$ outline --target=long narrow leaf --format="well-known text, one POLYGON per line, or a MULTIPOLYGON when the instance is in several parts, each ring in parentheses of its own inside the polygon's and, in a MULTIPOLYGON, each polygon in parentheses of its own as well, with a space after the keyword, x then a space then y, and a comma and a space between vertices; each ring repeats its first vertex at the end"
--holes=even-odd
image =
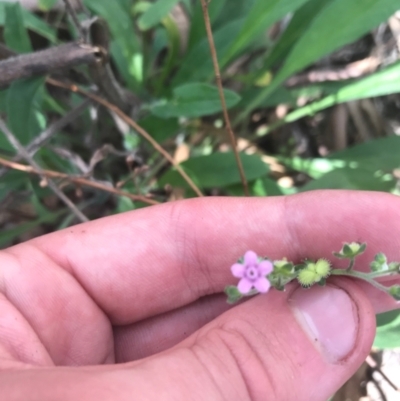
POLYGON ((4 38, 7 46, 11 49, 19 53, 27 53, 32 51, 30 40, 24 24, 21 6, 18 2, 13 4, 7 4, 5 8, 5 15, 4 38))
POLYGON ((169 14, 169 13, 178 2, 180 0, 158 0, 147 9, 141 16, 138 21, 138 25, 140 29, 145 30, 152 28, 161 22, 161 20, 169 14))
POLYGON ((380 23, 390 17, 399 7, 398 0, 335 0, 322 9, 309 24, 308 28, 295 44, 292 50, 286 59, 283 66, 271 84, 262 91, 239 117, 238 120, 244 117, 251 110, 258 106, 264 99, 270 95, 288 78, 293 74, 337 49, 346 44, 356 40, 364 34, 375 27, 380 23), (340 21, 340 27, 338 27, 338 21, 340 21))
POLYGON ((220 64, 223 65, 230 59, 241 51, 250 44, 258 36, 264 32, 276 21, 280 19, 288 13, 294 11, 308 0, 271 0, 267 1, 263 0, 256 0, 241 29, 231 46, 223 56, 220 64))

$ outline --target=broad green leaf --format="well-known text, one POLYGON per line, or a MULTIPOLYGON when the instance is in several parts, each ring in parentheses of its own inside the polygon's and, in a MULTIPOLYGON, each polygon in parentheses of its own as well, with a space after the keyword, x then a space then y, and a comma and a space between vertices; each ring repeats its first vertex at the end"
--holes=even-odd
POLYGON ((5 16, 4 37, 6 45, 11 49, 19 53, 27 53, 32 51, 30 40, 24 24, 21 7, 20 3, 15 3, 11 4, 6 4, 5 9, 5 16))
POLYGON ((333 153, 328 156, 328 159, 334 161, 343 161, 355 168, 360 167, 366 167, 377 170, 390 171, 396 168, 400 167, 400 160, 399 156, 400 152, 400 137, 396 135, 392 135, 387 137, 372 140, 356 146, 351 147, 341 151, 333 153))
POLYGON ((292 169, 297 171, 302 172, 315 179, 321 178, 323 176, 327 173, 336 169, 346 167, 346 162, 340 159, 336 160, 330 160, 326 158, 308 158, 294 157, 292 158, 278 157, 278 160, 284 164, 292 169))
POLYGON ((160 23, 163 18, 166 17, 173 8, 178 2, 180 0, 158 0, 148 8, 141 16, 138 21, 138 25, 141 30, 147 30, 155 26, 160 23))
POLYGON ((398 0, 335 0, 322 9, 308 24, 308 28, 298 40, 285 60, 284 64, 271 84, 261 92, 238 118, 239 120, 246 116, 248 112, 259 105, 264 99, 270 95, 288 78, 295 73, 324 56, 332 52, 346 44, 355 41, 364 34, 375 27, 388 18, 399 8, 398 0), (340 18, 340 28, 336 25, 340 18))
POLYGON ((337 152, 330 154, 326 159, 306 159, 294 158, 290 160, 282 158, 281 161, 295 170, 303 172, 316 179, 301 187, 299 191, 305 191, 315 189, 351 189, 370 190, 389 191, 394 188, 395 181, 390 172, 394 169, 400 167, 400 160, 398 156, 400 152, 400 137, 394 135, 369 141, 365 143, 337 152))
POLYGON ((28 10, 23 7, 22 11, 25 27, 48 39, 53 44, 58 42, 56 30, 51 27, 42 19, 41 19, 28 10))
POLYGON ((301 192, 319 189, 343 189, 358 190, 379 191, 388 192, 394 189, 397 181, 389 174, 380 174, 370 169, 358 168, 351 168, 347 167, 334 170, 328 173, 316 180, 311 181, 298 189, 301 192))
POLYGON ((135 209, 135 205, 133 201, 129 198, 120 196, 117 200, 117 206, 115 212, 118 213, 122 213, 130 211, 135 209))
MULTIPOLYGON (((180 165, 187 172, 197 185, 203 188, 213 188, 226 187, 241 182, 234 154, 230 152, 228 153, 214 153, 210 155, 190 158, 180 165)), ((246 177, 250 181, 266 176, 269 170, 267 165, 259 157, 254 155, 240 154, 241 161, 242 161, 246 177)), ((188 188, 188 185, 176 171, 170 170, 160 179, 159 184, 161 186, 168 184, 177 187, 188 188)))
MULTIPOLYGON (((284 194, 281 189, 275 181, 267 177, 263 177, 249 182, 248 183, 251 195, 254 196, 264 197, 267 196, 280 196, 284 194)), ((232 196, 244 196, 244 191, 242 183, 238 183, 233 185, 232 185, 225 188, 226 193, 232 196)))
MULTIPOLYGON (((173 98, 163 102, 155 104, 151 108, 151 112, 155 115, 162 118, 181 117, 198 117, 213 114, 221 111, 222 109, 218 88, 209 84, 197 83, 191 83, 175 88, 173 92, 173 98)), ((224 90, 227 108, 233 107, 235 105, 240 101, 240 97, 235 92, 228 90, 224 90)))
POLYGON ((231 46, 222 57, 221 61, 221 65, 223 65, 234 56, 241 52, 245 48, 255 39, 264 32, 276 21, 284 17, 287 13, 295 11, 299 7, 304 4, 307 0, 270 0, 266 2, 265 0, 256 0, 253 5, 236 37, 231 46))
MULTIPOLYGON (((50 42, 55 43, 57 40, 55 30, 48 25, 43 20, 39 18, 28 10, 24 8, 21 8, 24 24, 25 28, 27 28, 31 30, 48 39, 50 42)), ((5 9, 8 4, 0 2, 0 26, 3 26, 5 23, 5 9)))
POLYGON ((393 311, 377 315, 377 330, 375 339, 374 346, 381 349, 388 349, 400 347, 400 311, 398 310, 393 311))
POLYGON ((161 118, 151 115, 150 115, 138 121, 138 124, 148 132, 158 142, 162 142, 178 134, 180 130, 180 126, 178 122, 177 118, 165 119, 161 118))
POLYGON ((38 122, 36 113, 43 99, 44 92, 43 88, 44 84, 44 77, 15 81, 8 90, 7 99, 7 107, 8 126, 13 133, 20 141, 24 145, 30 142, 31 139, 41 131, 40 126, 38 122))

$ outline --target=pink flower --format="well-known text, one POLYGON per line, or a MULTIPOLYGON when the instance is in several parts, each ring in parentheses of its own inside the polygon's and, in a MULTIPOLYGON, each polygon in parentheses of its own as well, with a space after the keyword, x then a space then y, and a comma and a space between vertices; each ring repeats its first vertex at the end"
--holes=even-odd
POLYGON ((266 260, 259 262, 257 254, 255 252, 248 250, 244 256, 244 264, 236 263, 231 266, 231 271, 234 276, 241 279, 238 284, 238 291, 242 294, 247 294, 254 288, 261 293, 267 293, 271 285, 266 276, 273 271, 273 265, 270 261, 266 260))

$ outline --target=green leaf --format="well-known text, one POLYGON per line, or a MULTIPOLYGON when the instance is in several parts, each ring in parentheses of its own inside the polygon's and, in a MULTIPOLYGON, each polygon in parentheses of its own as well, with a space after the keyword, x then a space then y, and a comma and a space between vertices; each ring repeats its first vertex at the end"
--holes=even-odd
POLYGON ((173 8, 178 2, 180 0, 158 0, 147 9, 141 16, 138 21, 138 25, 141 30, 147 30, 155 26, 160 23, 162 19, 168 15, 173 8))
POLYGON ((138 124, 148 132, 158 142, 162 142, 178 134, 180 129, 180 126, 176 118, 166 119, 161 118, 151 115, 150 115, 138 121, 138 124))
POLYGON ((400 285, 394 285, 390 287, 389 291, 390 295, 397 301, 400 301, 400 285))
POLYGON ((344 150, 333 153, 328 156, 328 159, 334 161, 344 161, 348 166, 367 168, 373 170, 377 170, 379 169, 389 171, 394 169, 400 166, 400 160, 398 156, 400 151, 400 136, 392 135, 387 137, 371 140, 362 144, 351 147, 344 150))
POLYGON ((40 10, 44 11, 48 11, 56 4, 58 0, 38 0, 38 5, 40 9, 40 10))
POLYGON ((378 327, 374 343, 374 346, 381 349, 388 349, 400 347, 400 310, 392 311, 377 315, 377 323, 378 327))
POLYGON ((158 93, 162 92, 165 86, 165 82, 170 76, 173 69, 177 63, 179 59, 180 47, 180 33, 177 25, 171 17, 168 16, 162 19, 162 24, 165 29, 167 35, 168 43, 167 42, 168 49, 168 53, 163 64, 162 71, 159 78, 157 80, 154 85, 156 88, 158 93))
POLYGON ((282 61, 289 53, 295 43, 304 33, 308 29, 310 21, 312 21, 315 17, 323 8, 334 0, 309 0, 295 12, 289 24, 275 45, 265 61, 264 70, 268 70, 269 69, 278 62, 282 61))
POLYGON ((276 21, 284 17, 287 13, 295 11, 295 10, 308 0, 270 0, 266 2, 265 0, 256 0, 246 17, 245 21, 231 46, 223 56, 220 64, 223 65, 231 58, 239 53, 253 42, 257 37, 263 33, 276 21))
POLYGON ((319 13, 315 15, 312 21, 308 21, 308 28, 298 40, 285 60, 284 65, 271 84, 260 93, 239 117, 239 119, 246 115, 251 110, 259 105, 264 99, 270 95, 288 78, 305 67, 346 44, 355 41, 364 34, 375 27, 388 18, 398 9, 398 0, 336 0, 327 4, 319 13), (338 18, 340 18, 340 29, 338 29, 337 24, 338 18))
POLYGON ((354 100, 387 95, 400 92, 400 64, 398 62, 365 78, 355 81, 345 81, 340 84, 336 84, 336 89, 329 95, 319 100, 297 109, 290 113, 283 119, 273 126, 275 127, 287 123, 295 121, 307 115, 313 115, 318 112, 334 105, 354 100))
MULTIPOLYGON (((48 39, 50 42, 55 43, 57 40, 55 30, 50 27, 47 23, 42 20, 25 8, 21 8, 22 15, 25 28, 27 28, 31 30, 48 39)), ((5 9, 7 4, 0 2, 0 24, 2 27, 5 23, 5 9)))
POLYGON ((305 173, 316 179, 301 187, 300 191, 319 189, 353 189, 387 191, 391 191, 395 185, 395 181, 391 173, 393 169, 400 167, 400 160, 398 156, 400 149, 400 137, 394 135, 383 138, 375 139, 353 147, 337 152, 331 154, 325 159, 309 159, 301 160, 300 158, 286 159, 281 159, 284 163, 294 169, 305 173))
MULTIPOLYGON (((214 153, 210 155, 191 158, 180 165, 190 176, 194 180, 196 184, 203 188, 215 188, 224 187, 241 182, 234 154, 230 152, 225 153, 214 153)), ((266 176, 269 170, 267 165, 258 156, 245 154, 241 153, 240 156, 245 172, 246 178, 250 181, 266 176)), ((178 187, 188 188, 188 185, 175 170, 170 170, 160 178, 159 185, 162 186, 168 184, 178 187)))
POLYGON ((278 159, 286 165, 298 171, 303 172, 314 178, 320 178, 331 171, 345 167, 354 169, 363 168, 376 171, 381 170, 390 171, 396 168, 400 167, 400 161, 398 155, 400 151, 400 136, 392 135, 387 137, 375 139, 355 146, 350 147, 344 150, 332 153, 327 158, 303 159, 296 157, 290 159, 284 158, 278 159))
MULTIPOLYGON (((5 176, 1 177, 0 182, 0 202, 8 195, 13 191, 20 189, 25 186, 28 181, 28 177, 27 177, 26 173, 14 170, 9 170, 5 176)), ((0 136, 2 136, 1 131, 0 136)))
POLYGON ((225 292, 228 298, 227 301, 229 304, 233 304, 239 301, 243 296, 239 291, 236 286, 228 286, 225 288, 225 292))
POLYGON ((7 99, 7 107, 8 125, 13 134, 18 138, 23 145, 28 144, 33 137, 38 134, 41 130, 38 120, 37 112, 43 99, 44 91, 43 89, 45 78, 41 77, 24 80, 15 81, 8 90, 7 99))
POLYGON ((19 53, 27 53, 32 51, 32 49, 29 37, 24 25, 21 5, 18 3, 14 3, 12 4, 6 4, 5 9, 5 16, 4 37, 6 45, 11 49, 19 53))
POLYGON ((302 192, 319 189, 341 189, 364 190, 389 192, 395 188, 396 180, 390 175, 377 175, 373 170, 363 169, 342 168, 329 172, 319 179, 311 181, 298 190, 302 192))
MULTIPOLYGON (((181 117, 198 117, 213 114, 221 111, 222 109, 218 88, 209 84, 199 83, 190 83, 178 87, 173 90, 173 98, 163 102, 157 103, 151 107, 151 112, 155 115, 162 118, 181 117)), ((233 107, 240 101, 240 97, 235 92, 228 90, 224 90, 225 97, 227 108, 233 107)))

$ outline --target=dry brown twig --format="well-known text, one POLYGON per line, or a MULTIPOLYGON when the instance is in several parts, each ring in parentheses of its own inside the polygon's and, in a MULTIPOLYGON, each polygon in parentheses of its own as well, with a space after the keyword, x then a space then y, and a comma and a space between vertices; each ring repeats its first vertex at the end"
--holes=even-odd
POLYGON ((208 40, 213 64, 216 81, 218 87, 219 95, 223 111, 224 118, 226 127, 231 143, 232 148, 234 153, 240 176, 244 190, 246 196, 249 196, 249 192, 248 183, 245 174, 242 162, 239 155, 237 148, 237 143, 236 138, 231 125, 229 114, 227 110, 226 102, 224 93, 223 88, 218 59, 213 36, 212 31, 208 10, 208 0, 200 0, 202 5, 203 13, 207 35, 208 40))
MULTIPOLYGON (((47 49, 26 54, 16 55, 11 52, 8 53, 8 58, 0 62, 0 88, 5 87, 16 80, 49 73, 61 68, 70 68, 82 64, 97 64, 103 56, 100 48, 96 46, 91 46, 74 42, 68 43, 47 49)), ((6 52, 2 57, 7 57, 6 52)))
POLYGON ((101 183, 94 181, 81 177, 68 175, 68 174, 55 171, 51 170, 41 169, 40 171, 31 166, 18 163, 0 157, 0 164, 8 168, 21 171, 28 173, 42 176, 47 178, 55 178, 64 179, 72 183, 101 190, 105 192, 111 193, 120 196, 126 197, 134 201, 139 201, 150 205, 154 205, 159 204, 159 202, 141 195, 135 195, 125 191, 119 190, 113 187, 110 187, 101 183))
POLYGON ((21 144, 12 132, 8 128, 4 122, 0 117, 0 129, 4 134, 10 143, 15 149, 31 166, 47 183, 49 187, 65 204, 71 211, 81 222, 85 222, 90 221, 76 206, 57 186, 56 184, 43 173, 43 171, 35 161, 29 154, 28 152, 21 144))
POLYGON ((149 133, 140 126, 120 109, 118 107, 104 99, 75 85, 67 84, 49 77, 46 81, 52 85, 70 90, 71 91, 82 95, 91 99, 105 107, 109 110, 113 112, 138 133, 152 145, 154 149, 164 156, 176 169, 182 177, 192 189, 199 197, 204 196, 200 190, 179 164, 176 163, 171 155, 160 146, 157 141, 154 140, 149 133))

